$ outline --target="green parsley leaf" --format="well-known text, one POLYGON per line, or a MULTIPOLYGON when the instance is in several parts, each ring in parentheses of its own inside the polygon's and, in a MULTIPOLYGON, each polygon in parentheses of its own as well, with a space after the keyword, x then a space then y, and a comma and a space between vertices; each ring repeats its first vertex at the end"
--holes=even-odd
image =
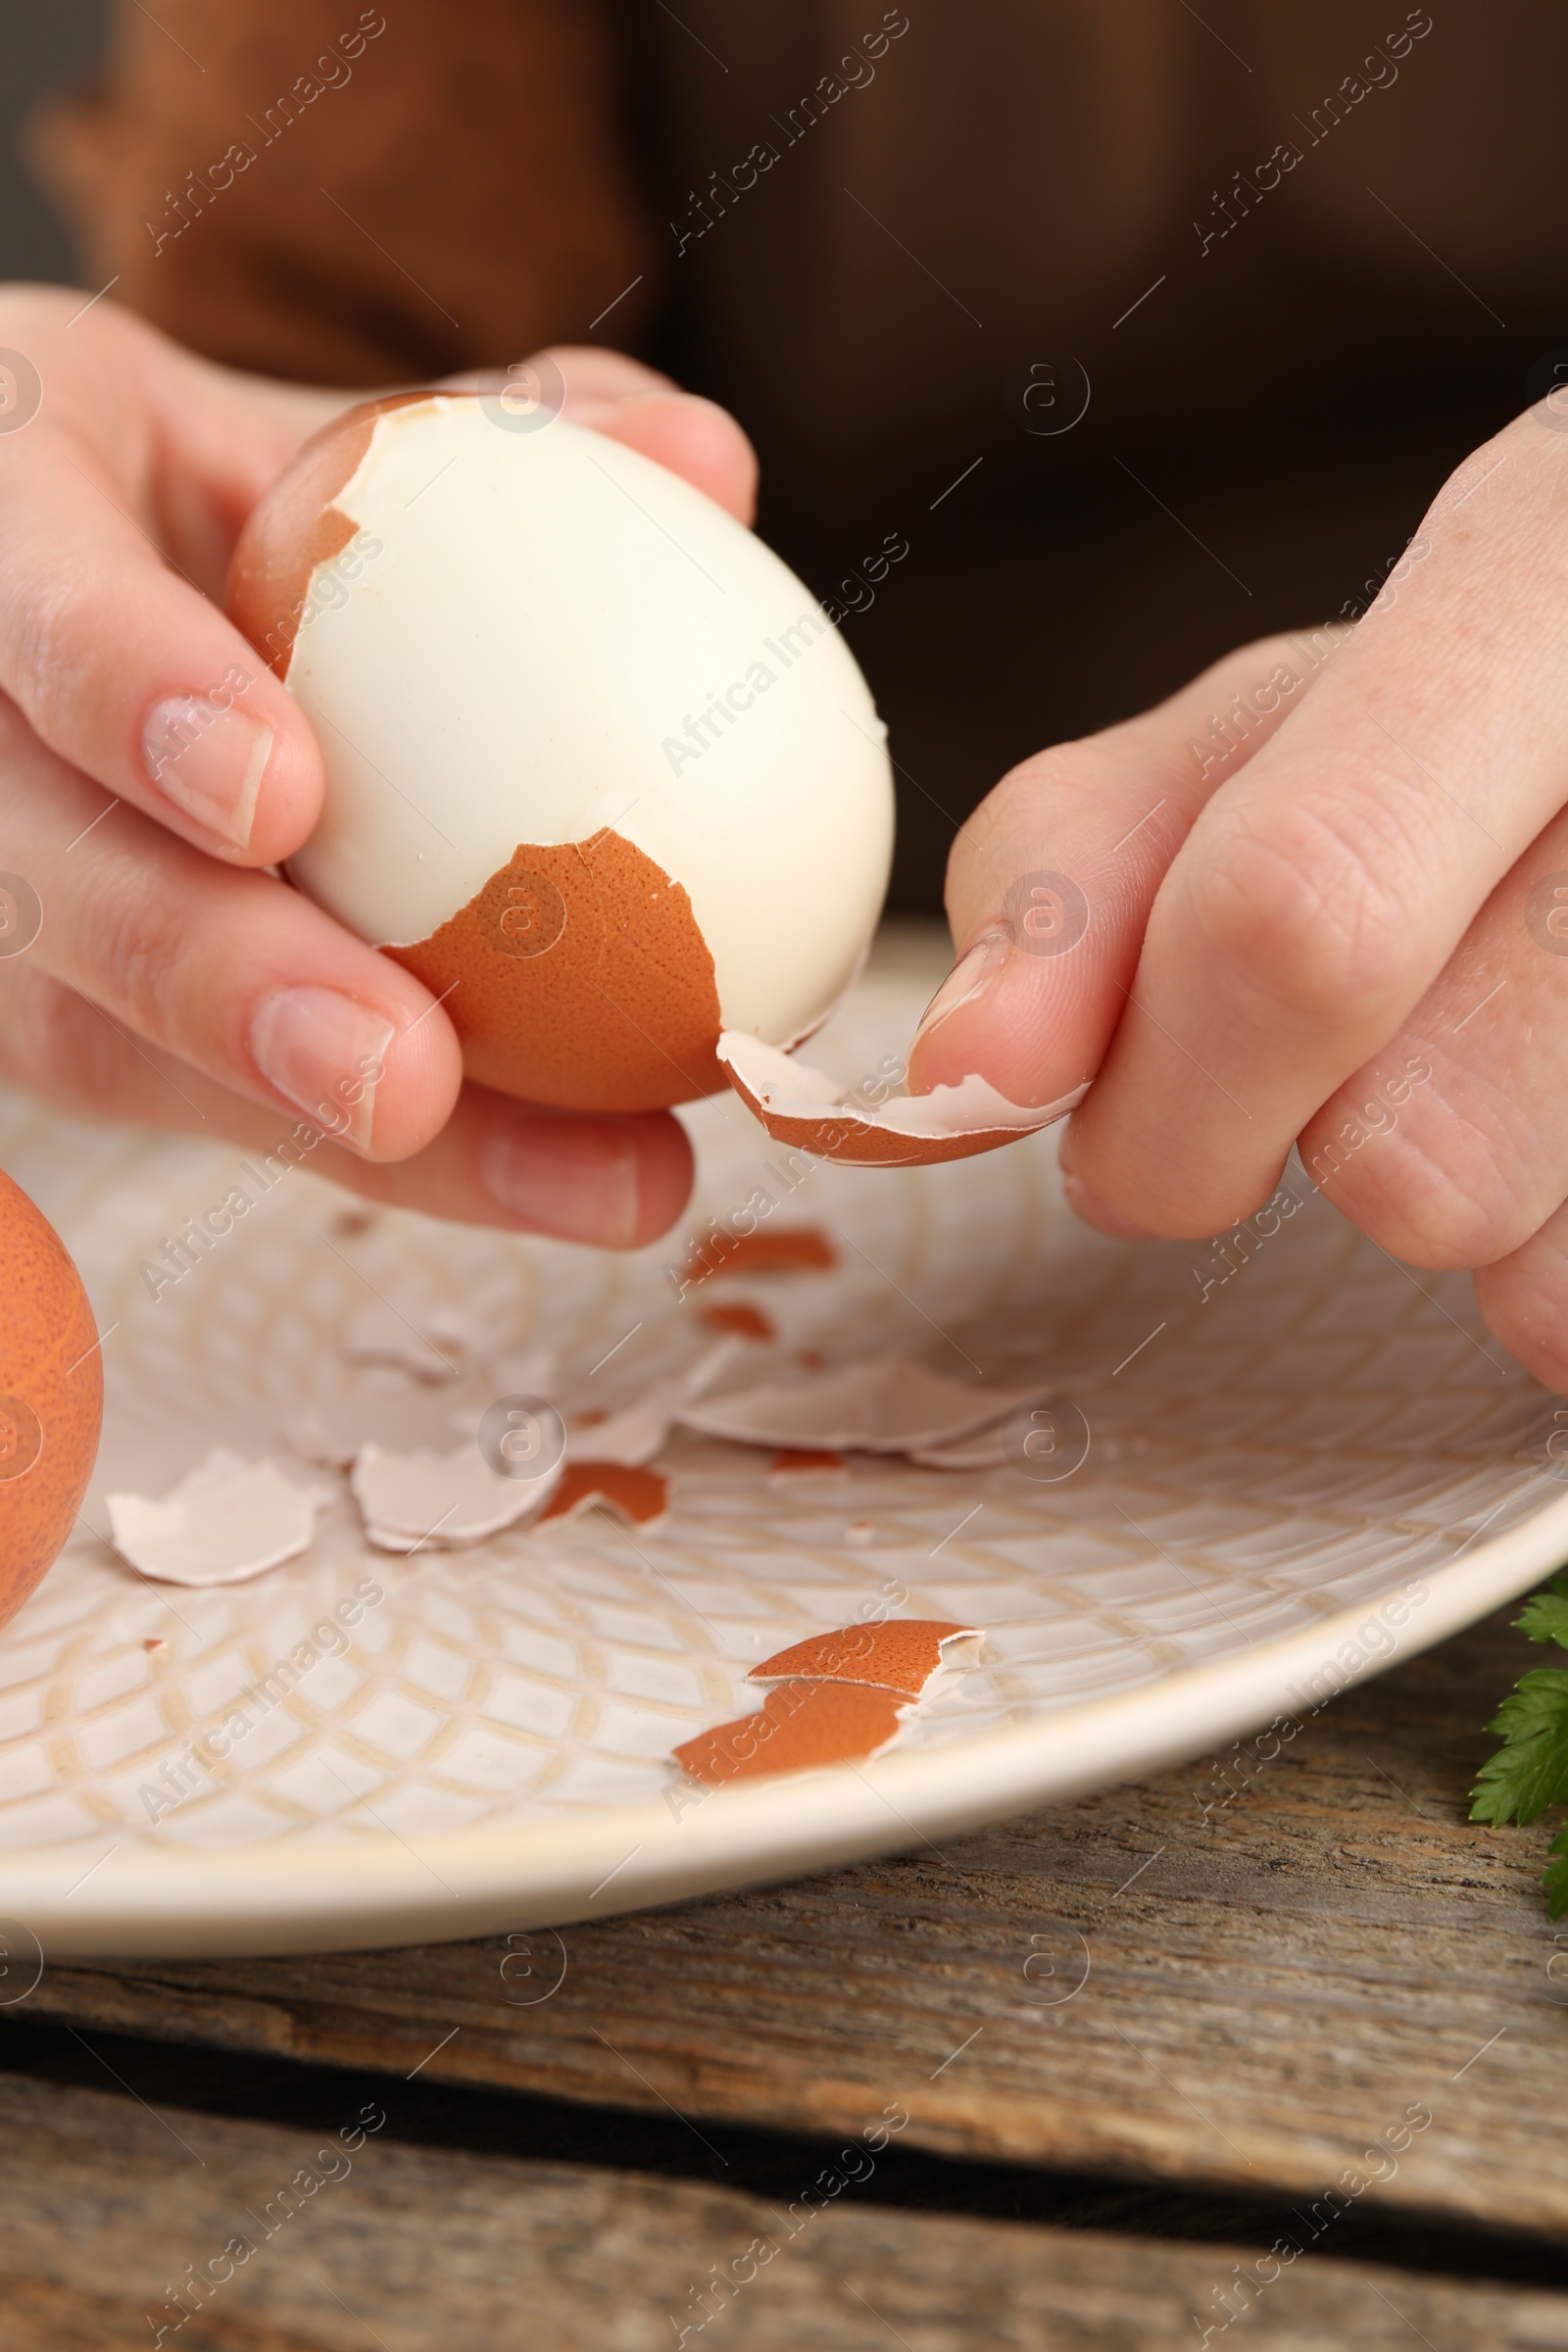
MULTIPOLYGON (((1482 1766, 1474 1791, 1470 1818, 1498 1824, 1531 1822, 1549 1806, 1568 1803, 1568 1669, 1537 1669, 1525 1673, 1487 1728, 1502 1736, 1505 1745, 1482 1766)), ((1515 1626, 1536 1642, 1553 1642, 1568 1650, 1568 1573, 1558 1573, 1545 1590, 1531 1596, 1515 1626)), ((1548 1847, 1549 1862, 1543 1879, 1552 1919, 1568 1913, 1568 1829, 1562 1830, 1548 1847)))
POLYGON ((1553 1641, 1568 1649, 1568 1574, 1560 1574, 1553 1578, 1547 1591, 1533 1595, 1526 1604, 1523 1616, 1514 1622, 1517 1628, 1527 1633, 1531 1639, 1539 1642, 1553 1641))
POLYGON ((1568 1669, 1539 1669, 1526 1672, 1487 1728, 1502 1736, 1505 1745, 1483 1766, 1474 1789, 1470 1819, 1502 1824, 1512 1820, 1527 1824, 1552 1804, 1568 1803, 1568 1669))

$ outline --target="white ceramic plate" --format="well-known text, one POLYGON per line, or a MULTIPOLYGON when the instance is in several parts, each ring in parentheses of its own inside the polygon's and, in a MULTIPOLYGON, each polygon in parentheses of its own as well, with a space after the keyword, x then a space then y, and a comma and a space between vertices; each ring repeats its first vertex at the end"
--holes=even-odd
MULTIPOLYGON (((208 1258, 154 1301, 137 1265, 235 1182, 236 1150, 66 1124, 14 1098, 0 1104, 0 1160, 54 1218, 84 1272, 104 1331, 109 1408, 102 1456, 76 1538, 0 1642, 0 1914, 49 1954, 219 1954, 390 1944, 564 1922, 887 1850, 1199 1754, 1441 1639, 1535 1583, 1568 1552, 1568 1494, 1546 1452, 1554 1404, 1483 1332, 1464 1281, 1403 1271, 1294 1180, 1301 1207, 1224 1258, 1205 1245, 1116 1246, 1084 1231, 1060 1204, 1052 1135, 951 1165, 892 1173, 817 1166, 773 1215, 837 1237, 836 1272, 711 1282, 677 1303, 667 1244, 626 1260, 380 1213, 367 1232, 345 1230, 343 1196, 293 1173, 208 1258), (837 1362, 896 1348, 951 1373, 1010 1381, 1043 1373, 1089 1420, 1089 1458, 1059 1483, 858 1457, 846 1484, 769 1482, 765 1455, 683 1435, 666 1451, 673 1513, 662 1533, 630 1537, 600 1514, 538 1536, 513 1531, 473 1550, 398 1559, 367 1548, 345 1491, 307 1555, 251 1583, 196 1592, 144 1582, 96 1538, 111 1487, 161 1494, 216 1445, 288 1460, 281 1426, 301 1405, 394 1376, 354 1371, 337 1345, 352 1310, 416 1278, 429 1296, 481 1301, 498 1347, 557 1346, 564 1404, 614 1406, 698 1349, 697 1306, 721 1297, 762 1304, 788 1344, 837 1362), (893 1750, 873 1763, 691 1795, 666 1759, 672 1744, 756 1703, 746 1668, 792 1639, 849 1622, 883 1594, 897 1613, 956 1619, 988 1629, 984 1663, 941 1687, 893 1750), (345 1653, 311 1666, 218 1769, 179 1766, 191 1739, 225 1718, 365 1577, 379 1590, 345 1653), (153 1821, 145 1793, 172 1762, 190 1792, 153 1821)), ((935 936, 896 933, 811 1056, 852 1081, 903 1045, 942 960, 935 936)), ((688 1230, 746 1201, 783 1156, 735 1102, 698 1107, 702 1190, 688 1230)))

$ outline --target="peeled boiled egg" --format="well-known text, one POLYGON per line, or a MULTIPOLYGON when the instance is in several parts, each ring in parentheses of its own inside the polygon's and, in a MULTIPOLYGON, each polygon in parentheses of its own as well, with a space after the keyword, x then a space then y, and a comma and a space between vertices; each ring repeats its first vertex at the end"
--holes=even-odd
POLYGON ((102 1373, 95 1322, 76 1269, 55 1232, 24 1193, 0 1172, 0 1624, 12 1617, 41 1580, 70 1534, 96 1457, 102 1419, 102 1373))
POLYGON ((696 489, 640 454, 539 408, 514 413, 501 398, 446 392, 405 394, 356 407, 312 441, 252 514, 236 549, 228 599, 231 615, 299 700, 320 743, 328 783, 320 823, 289 863, 290 878, 353 931, 416 973, 446 1005, 472 1077, 512 1094, 565 1107, 629 1110, 675 1104, 725 1085, 714 1048, 725 1029, 787 1048, 817 1026, 853 978, 881 909, 891 855, 894 800, 884 731, 859 669, 819 603, 758 538, 696 489))

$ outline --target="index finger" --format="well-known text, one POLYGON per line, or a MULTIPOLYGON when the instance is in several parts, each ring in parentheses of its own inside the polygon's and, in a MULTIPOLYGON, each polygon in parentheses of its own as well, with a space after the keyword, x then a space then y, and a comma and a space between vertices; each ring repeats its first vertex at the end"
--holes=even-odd
POLYGON ((1097 1072, 1128 1000, 1150 908, 1172 859, 1209 798, 1249 761, 1301 701, 1337 649, 1344 631, 1327 626, 1240 647, 1154 709, 1094 736, 1042 753, 1006 776, 962 827, 951 853, 946 901, 959 960, 928 1008, 909 1054, 909 1084, 916 1093, 977 1072, 1017 1104, 1053 1102, 1097 1072))
POLYGON ((273 864, 296 850, 317 821, 323 788, 320 755, 302 711, 219 609, 172 570, 89 445, 56 429, 0 440, 0 538, 6 550, 0 584, 0 683, 46 745, 103 786, 109 800, 128 802, 215 858, 237 863, 273 864))

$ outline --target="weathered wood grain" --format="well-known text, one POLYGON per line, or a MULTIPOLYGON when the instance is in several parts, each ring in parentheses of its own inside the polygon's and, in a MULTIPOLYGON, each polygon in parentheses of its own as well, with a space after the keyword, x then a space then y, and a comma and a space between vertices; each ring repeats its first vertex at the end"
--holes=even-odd
POLYGON ((1336 2342, 1487 2348, 1568 2347, 1568 2297, 1413 2279, 1398 2271, 1303 2259, 1259 2284, 1255 2250, 1147 2245, 1111 2236, 893 2212, 874 2205, 874 2175, 825 2207, 781 2208, 732 2192, 619 2173, 407 2148, 371 2135, 352 2154, 324 2134, 138 2107, 128 2099, 0 2077, 0 2328, 8 2352, 111 2352, 162 2342, 193 2352, 651 2352, 720 2339, 735 2352, 867 2352, 901 2342, 911 2352, 1118 2352, 1200 2341, 1200 2326, 1245 2311, 1248 2342, 1285 2352, 1336 2342))
POLYGON ((1498 1697, 1538 1653, 1506 1625, 1506 1614, 1338 1700, 1262 1760, 1254 1748, 950 1842, 803 1883, 564 1931, 565 1979, 546 2000, 516 2006, 560 1967, 552 1937, 475 1943, 304 1959, 51 1966, 25 2013, 405 2073, 423 2061, 433 2077, 808 2131, 855 2131, 891 2100, 909 2112, 907 2140, 950 2152, 1311 2198, 1365 2176, 1364 2151, 1421 2107, 1433 2118, 1355 2198, 1506 2227, 1568 2230, 1568 1936, 1554 1938, 1538 1884, 1548 1828, 1497 1832, 1466 1822, 1467 1794, 1498 1697))

